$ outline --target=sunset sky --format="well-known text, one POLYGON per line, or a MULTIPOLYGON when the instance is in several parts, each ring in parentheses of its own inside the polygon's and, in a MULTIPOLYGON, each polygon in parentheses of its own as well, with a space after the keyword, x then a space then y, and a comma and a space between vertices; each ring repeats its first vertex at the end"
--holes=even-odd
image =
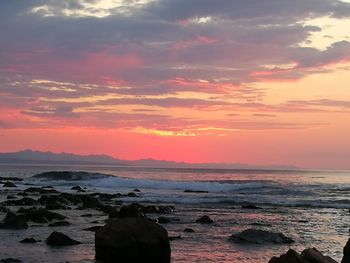
POLYGON ((124 159, 152 158, 156 159, 191 162, 235 162, 266 165, 279 164, 315 168, 350 169, 350 1, 329 0, 81 0, 0 0, 0 152, 28 149, 81 154, 105 154, 124 159))

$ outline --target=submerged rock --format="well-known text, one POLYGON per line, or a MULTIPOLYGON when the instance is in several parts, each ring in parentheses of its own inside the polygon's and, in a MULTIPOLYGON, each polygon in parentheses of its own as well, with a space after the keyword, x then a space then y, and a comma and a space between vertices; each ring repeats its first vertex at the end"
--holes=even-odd
POLYGON ((159 217, 158 219, 158 223, 162 224, 166 224, 171 222, 172 221, 168 218, 164 217, 159 217))
POLYGON ((85 231, 90 231, 95 232, 102 228, 102 226, 93 226, 88 228, 82 229, 85 231))
POLYGON ((22 261, 18 259, 12 258, 8 258, 4 259, 1 259, 0 262, 7 263, 21 263, 22 261))
POLYGON ((18 187, 13 183, 8 181, 4 183, 3 186, 4 187, 9 188, 13 188, 18 187))
POLYGON ((51 246, 67 246, 81 244, 81 242, 74 240, 68 236, 62 233, 58 232, 54 231, 56 232, 52 232, 48 238, 47 237, 46 243, 51 246))
POLYGON ((283 234, 278 232, 277 233, 263 230, 253 229, 247 229, 237 234, 232 235, 229 239, 230 240, 239 243, 245 243, 264 244, 268 243, 279 244, 287 244, 295 242, 291 239, 292 238, 287 237, 283 234))
POLYGON ((24 238, 24 239, 19 242, 21 243, 35 243, 39 241, 35 240, 32 236, 31 238, 24 238))
POLYGON ((167 231, 160 225, 144 218, 121 218, 113 221, 107 224, 95 233, 95 243, 96 259, 104 263, 121 262, 147 262, 170 263, 170 245, 167 231))
POLYGON ((183 232, 190 233, 194 233, 195 231, 195 230, 191 228, 187 228, 183 230, 183 232))
POLYGON ((215 222, 209 217, 210 216, 205 215, 201 217, 196 220, 197 223, 206 224, 211 224, 215 222))
POLYGON ((242 205, 241 208, 244 209, 262 209, 262 208, 252 204, 247 204, 249 205, 242 205))
POLYGON ((204 190, 184 190, 185 193, 210 193, 208 191, 204 190))
POLYGON ((14 213, 8 212, 4 220, 3 219, 3 223, 0 224, 0 228, 9 229, 27 229, 28 227, 25 217, 13 214, 14 213))
POLYGON ((38 174, 34 175, 33 178, 36 178, 50 180, 58 180, 75 181, 91 179, 97 179, 111 177, 111 175, 108 175, 96 173, 92 173, 81 171, 51 171, 49 172, 45 172, 38 174))

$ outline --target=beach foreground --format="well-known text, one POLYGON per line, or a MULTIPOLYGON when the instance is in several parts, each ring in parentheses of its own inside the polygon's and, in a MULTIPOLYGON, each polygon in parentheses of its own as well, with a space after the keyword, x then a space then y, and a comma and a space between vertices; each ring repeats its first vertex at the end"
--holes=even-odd
MULTIPOLYGON (((23 175, 16 169, 7 169, 6 175, 20 175, 14 178, 2 177, 0 218, 6 223, 11 211, 17 219, 10 218, 1 231, 0 254, 2 259, 16 258, 24 262, 95 262, 95 232, 108 222, 117 218, 140 217, 144 216, 158 223, 167 230, 171 245, 172 262, 268 262, 271 258, 285 253, 291 248, 299 252, 309 247, 315 247, 325 255, 330 256, 340 263, 343 256, 343 248, 348 239, 348 210, 344 201, 339 201, 337 206, 326 205, 322 207, 263 204, 258 198, 251 198, 249 202, 234 203, 226 202, 214 202, 210 195, 211 189, 206 189, 207 182, 197 185, 190 181, 184 186, 190 189, 182 189, 178 179, 176 189, 152 188, 144 181, 120 181, 120 186, 106 187, 105 182, 111 183, 115 178, 103 173, 91 172, 59 172, 37 173, 32 171, 23 175), (62 247, 48 244, 47 239, 54 232, 63 233, 75 241, 69 246, 62 247), (208 198, 207 203, 201 200, 208 198)), ((224 189, 227 182, 213 184, 224 189)), ((242 187, 236 191, 243 196, 246 190, 242 187)), ((224 190, 215 192, 215 198, 223 194, 224 190)), ((346 189, 336 189, 343 192, 347 198, 346 189)), ((264 191, 255 189, 256 193, 264 191)))

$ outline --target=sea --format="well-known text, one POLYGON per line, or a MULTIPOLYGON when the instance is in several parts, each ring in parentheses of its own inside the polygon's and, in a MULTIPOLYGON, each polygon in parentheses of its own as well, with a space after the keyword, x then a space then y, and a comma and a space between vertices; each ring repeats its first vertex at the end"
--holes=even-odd
MULTIPOLYGON (((86 188, 88 192, 127 193, 136 189, 140 190, 139 197, 126 197, 122 199, 125 204, 136 202, 143 204, 172 205, 176 208, 173 214, 166 215, 172 222, 162 225, 168 230, 169 236, 179 237, 171 242, 172 262, 230 262, 253 263, 268 262, 272 256, 279 256, 291 248, 299 252, 308 247, 313 247, 340 262, 343 248, 349 237, 350 210, 350 171, 280 170, 240 170, 218 169, 178 169, 102 166, 96 166, 0 165, 0 177, 22 177, 24 181, 17 183, 18 187, 15 191, 27 188, 29 184, 44 186, 50 185, 61 191, 72 192, 71 187, 77 185, 86 188), (238 244, 229 240, 230 236, 248 228, 280 232, 293 239, 294 243, 286 245, 270 244, 238 244), (79 177, 75 180, 39 179, 31 176, 48 171, 86 171, 92 175, 85 178, 79 177), (196 219, 203 215, 207 215, 215 221, 209 225, 195 223, 196 219), (254 205, 259 209, 248 209, 241 206, 254 205), (195 233, 184 232, 184 228, 193 228, 195 233)), ((67 215, 70 226, 56 227, 55 230, 68 234, 73 238, 82 242, 83 244, 66 248, 53 248, 45 245, 44 241, 53 230, 39 225, 34 225, 25 230, 0 230, 0 258, 18 258, 25 262, 94 262, 94 233, 81 230, 94 225, 103 225, 106 217, 102 212, 95 211, 63 210, 63 214, 67 215), (22 244, 18 241, 26 237, 32 237, 43 241, 33 244, 22 244), (85 213, 90 213, 90 217, 81 216, 85 213)), ((5 188, 0 187, 2 199, 6 198, 5 188)))

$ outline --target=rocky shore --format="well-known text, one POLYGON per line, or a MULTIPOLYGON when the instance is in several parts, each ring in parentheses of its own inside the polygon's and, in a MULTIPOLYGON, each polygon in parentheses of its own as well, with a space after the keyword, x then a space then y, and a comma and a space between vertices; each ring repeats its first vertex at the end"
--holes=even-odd
MULTIPOLYGON (((83 218, 89 218, 90 226, 80 230, 94 233, 95 258, 100 262, 171 262, 171 250, 170 241, 175 240, 182 241, 181 233, 174 236, 169 236, 166 226, 173 221, 176 214, 176 207, 169 205, 140 204, 137 199, 142 193, 142 189, 136 189, 127 193, 107 193, 93 192, 89 189, 76 185, 66 192, 59 191, 52 186, 26 185, 21 182, 22 178, 8 177, 0 177, 0 182, 2 186, 0 194, 1 201, 0 206, 0 231, 11 231, 15 233, 31 228, 39 227, 48 229, 49 234, 40 241, 29 235, 17 243, 29 244, 38 243, 43 246, 60 247, 80 246, 79 250, 84 250, 84 242, 72 238, 65 228, 75 223, 69 215, 72 211, 76 211, 83 218), (93 210, 99 213, 98 221, 94 216, 93 210), (125 203, 124 199, 134 199, 134 201, 125 203), (54 229, 59 228, 61 232, 54 229)), ((225 242, 239 243, 243 246, 251 244, 266 245, 293 244, 294 240, 282 233, 272 231, 249 228, 237 233, 229 233, 225 242)), ((315 248, 307 248, 300 254, 291 248, 285 254, 271 258, 268 263, 335 263, 336 261, 329 257, 324 255, 315 248)), ((36 175, 36 178, 52 177, 58 179, 63 177, 74 179, 92 175, 82 172, 53 172, 36 175)), ((215 221, 209 216, 204 214, 192 222, 209 228, 215 221)), ((344 255, 341 263, 350 263, 350 240, 344 248, 344 255)), ((24 258, 16 259, 15 253, 12 258, 0 258, 1 262, 26 262, 24 258)), ((195 233, 194 229, 185 226, 182 232, 188 234, 195 233)), ((261 207, 246 206, 241 209, 261 209, 261 207)), ((199 190, 197 194, 204 193, 199 190)))

